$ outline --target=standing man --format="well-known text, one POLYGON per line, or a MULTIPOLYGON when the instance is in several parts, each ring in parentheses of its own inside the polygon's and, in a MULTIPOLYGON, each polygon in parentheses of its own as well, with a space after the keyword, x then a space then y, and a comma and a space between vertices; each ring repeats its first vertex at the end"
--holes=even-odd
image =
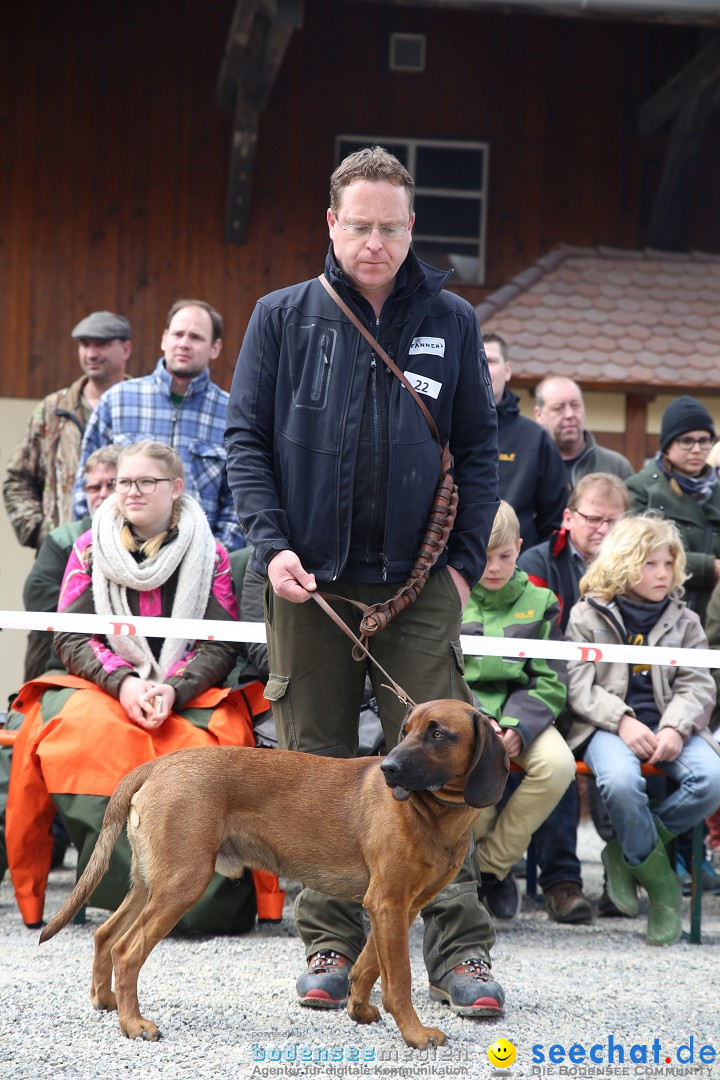
MULTIPOLYGON (((582 477, 572 492, 563 516, 563 527, 546 542, 520 555, 518 566, 525 571, 533 584, 551 589, 557 596, 561 606, 560 627, 565 632, 572 606, 579 600, 579 583, 609 529, 629 510, 630 495, 619 477, 608 473, 592 473, 582 477)), ((545 909, 552 920, 561 923, 586 923, 592 921, 592 909, 583 892, 580 862, 576 855, 578 811, 577 781, 575 779, 553 811, 534 835, 535 856, 540 869, 539 883, 543 891, 545 909)), ((599 906, 600 914, 617 914, 605 892, 599 906)))
POLYGON ((3 493, 8 516, 21 544, 38 550, 49 532, 59 525, 73 521, 73 487, 83 432, 103 392, 125 378, 126 365, 132 351, 130 322, 122 316, 108 311, 98 311, 90 314, 74 327, 70 336, 77 342, 82 376, 68 387, 48 395, 36 407, 8 466, 3 486, 3 493))
MULTIPOLYGON (((388 747, 394 746, 406 711, 371 664, 354 662, 348 640, 314 602, 305 603, 316 588, 369 604, 388 599, 409 576, 423 537, 440 469, 440 451, 417 404, 315 278, 261 298, 251 318, 234 375, 228 412, 228 470, 239 518, 254 547, 252 568, 266 575, 265 597, 270 675, 265 695, 272 701, 281 746, 328 756, 355 757, 366 673, 372 681, 388 747)), ((333 173, 327 221, 331 240, 324 276, 416 387, 453 455, 460 500, 455 528, 421 595, 372 640, 372 654, 416 701, 445 697, 473 700, 464 680, 459 642, 461 611, 484 566, 487 540, 497 507, 497 444, 495 406, 480 335, 471 305, 443 289, 449 276, 421 263, 411 250, 414 181, 399 161, 379 146, 349 155, 333 173)), ((425 958, 433 996, 463 1016, 499 1015, 505 998, 488 965, 495 934, 466 867, 425 909, 425 958)), ((349 970, 365 943, 360 906, 304 889, 294 911, 310 964, 297 986, 300 1004, 331 1009, 346 1005, 349 970)), ((356 608, 342 601, 336 607, 345 620, 357 624, 356 608)))
POLYGON ((590 473, 603 472, 614 474, 624 480, 635 473, 630 463, 622 454, 598 445, 593 435, 585 429, 586 416, 582 390, 572 379, 559 376, 546 376, 535 390, 535 418, 548 432, 554 441, 565 464, 569 489, 574 488, 580 478, 590 473))
POLYGON ((186 468, 186 492, 196 498, 205 512, 214 535, 230 551, 243 547, 244 539, 236 518, 227 478, 224 439, 228 394, 210 380, 209 366, 221 353, 223 324, 221 315, 203 300, 183 299, 171 305, 161 343, 163 353, 152 374, 131 380, 113 388, 103 396, 85 432, 75 483, 75 515, 80 518, 86 511, 84 466, 90 454, 101 446, 113 443, 125 445, 150 437, 167 444, 180 454, 186 468))
POLYGON ((520 534, 524 551, 549 538, 552 531, 560 528, 568 491, 564 464, 553 441, 545 428, 520 415, 519 398, 507 386, 511 373, 507 344, 499 334, 489 332, 483 338, 498 416, 499 478, 499 496, 512 506, 520 521, 520 534))

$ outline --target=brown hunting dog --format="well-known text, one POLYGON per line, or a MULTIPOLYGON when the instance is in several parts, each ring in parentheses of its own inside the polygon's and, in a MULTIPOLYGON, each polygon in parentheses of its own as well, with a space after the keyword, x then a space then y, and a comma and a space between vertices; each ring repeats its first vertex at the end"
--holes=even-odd
POLYGON ((128 1038, 158 1039, 158 1027, 140 1014, 137 993, 138 974, 149 953, 203 894, 215 870, 230 877, 239 877, 246 866, 267 869, 331 895, 362 902, 369 913, 371 933, 350 974, 349 1016, 362 1024, 379 1020, 379 1010, 368 1001, 379 974, 384 1008, 393 1016, 407 1045, 420 1049, 446 1041, 442 1030, 423 1026, 412 1005, 408 929, 422 907, 456 876, 467 852, 471 828, 481 807, 495 804, 502 795, 508 772, 508 757, 486 718, 465 702, 438 699, 415 707, 403 724, 398 745, 384 758, 336 759, 277 749, 214 747, 180 750, 139 766, 121 781, 107 805, 103 826, 91 859, 67 901, 40 935, 45 942, 65 926, 86 901, 107 869, 113 846, 126 820, 133 853, 132 887, 119 909, 96 931, 91 996, 95 1009, 118 1010, 120 1029, 128 1038))

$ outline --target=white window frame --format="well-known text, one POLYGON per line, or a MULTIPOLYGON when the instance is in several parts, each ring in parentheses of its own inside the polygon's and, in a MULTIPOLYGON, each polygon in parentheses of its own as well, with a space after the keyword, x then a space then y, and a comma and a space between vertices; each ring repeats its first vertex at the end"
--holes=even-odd
POLYGON ((373 136, 351 133, 336 136, 335 159, 338 164, 343 154, 341 148, 344 141, 368 145, 402 145, 407 152, 406 166, 416 182, 415 195, 474 200, 480 204, 480 236, 446 236, 423 233, 421 220, 417 222, 413 232, 413 239, 418 242, 447 244, 450 256, 452 243, 458 243, 477 245, 478 278, 469 279, 457 273, 457 285, 484 284, 485 278, 487 201, 490 147, 488 142, 472 140, 421 139, 396 136, 373 136), (416 165, 419 148, 477 150, 482 151, 482 171, 481 190, 427 187, 418 182, 416 165))

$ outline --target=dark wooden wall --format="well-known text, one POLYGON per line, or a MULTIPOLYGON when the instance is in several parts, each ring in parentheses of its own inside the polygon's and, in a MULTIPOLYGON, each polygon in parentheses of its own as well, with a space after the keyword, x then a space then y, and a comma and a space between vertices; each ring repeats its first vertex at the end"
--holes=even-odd
MULTIPOLYGON (((670 27, 307 0, 304 28, 295 34, 260 126, 249 243, 239 248, 223 242, 231 115, 216 105, 215 85, 235 0, 69 0, 64 5, 28 0, 0 15, 4 53, 0 83, 0 396, 40 396, 77 377, 77 362, 68 334, 73 324, 91 310, 108 307, 128 315, 136 331, 133 375, 147 372, 156 360, 166 309, 179 295, 203 296, 226 317, 225 351, 213 369, 217 381, 226 386, 256 296, 319 272, 328 240, 324 218, 336 133, 345 132, 486 139, 491 145, 486 287, 461 290, 475 303, 559 242, 639 248, 668 140, 667 133, 641 140, 634 132, 638 107, 694 54, 697 30, 670 27), (428 33, 427 70, 422 76, 387 71, 388 34, 398 30, 428 33)), ((686 233, 686 247, 720 251, 718 118, 703 146, 686 233)))

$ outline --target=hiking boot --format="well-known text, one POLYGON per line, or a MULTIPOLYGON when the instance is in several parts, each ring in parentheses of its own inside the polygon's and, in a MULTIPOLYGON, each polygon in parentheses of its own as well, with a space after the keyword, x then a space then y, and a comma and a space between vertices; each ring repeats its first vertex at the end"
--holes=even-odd
POLYGON ((495 874, 481 873, 481 884, 478 888, 478 895, 495 919, 510 921, 516 917, 520 909, 521 903, 521 888, 511 872, 501 881, 495 874))
POLYGON ((349 958, 332 950, 320 950, 309 959, 307 971, 297 980, 296 988, 300 1004, 308 1007, 328 1009, 341 1009, 347 1005, 349 993, 349 974, 352 962, 349 958))
POLYGON ((601 917, 610 917, 608 918, 621 917, 623 918, 628 917, 612 901, 606 887, 605 886, 598 902, 598 915, 601 917))
POLYGON ((494 980, 490 967, 483 959, 471 958, 456 966, 434 983, 430 982, 429 991, 431 999, 446 1004, 457 1015, 465 1017, 498 1017, 503 1014, 505 996, 502 987, 494 980))
POLYGON ((575 882, 567 881, 548 886, 544 891, 544 907, 551 920, 561 923, 572 924, 591 923, 593 916, 590 903, 583 893, 580 885, 575 882))

